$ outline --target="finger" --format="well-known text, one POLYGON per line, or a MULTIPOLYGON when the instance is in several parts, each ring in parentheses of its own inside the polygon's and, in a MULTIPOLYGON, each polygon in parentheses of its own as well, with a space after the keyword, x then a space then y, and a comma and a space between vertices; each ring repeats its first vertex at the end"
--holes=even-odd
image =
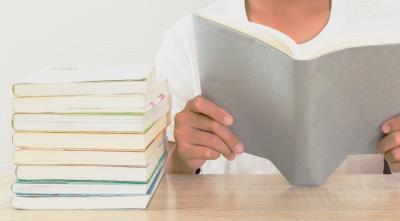
POLYGON ((177 150, 179 155, 183 158, 189 160, 214 160, 219 158, 221 154, 216 151, 204 146, 188 144, 184 144, 180 145, 178 143, 177 150))
POLYGON ((379 141, 378 145, 378 149, 380 153, 385 153, 400 145, 400 132, 394 132, 387 135, 381 140, 379 141))
POLYGON ((189 144, 208 147, 222 154, 226 159, 230 160, 230 161, 235 159, 236 155, 230 148, 226 146, 226 145, 219 137, 214 134, 205 131, 195 130, 197 129, 193 129, 191 143, 189 144))
POLYGON ((390 163, 390 165, 389 165, 392 172, 400 172, 400 162, 395 162, 397 163, 390 163))
POLYGON ((385 158, 389 163, 393 163, 400 162, 400 147, 395 147, 397 148, 394 148, 385 154, 385 158))
POLYGON ((220 123, 227 126, 231 126, 233 123, 233 118, 231 114, 230 114, 222 108, 207 99, 202 96, 197 96, 189 102, 188 101, 187 108, 191 111, 197 113, 203 114, 220 123))
POLYGON ((206 116, 198 114, 193 114, 193 115, 185 117, 182 119, 178 119, 184 121, 185 121, 188 126, 213 133, 221 139, 231 151, 237 154, 240 154, 244 152, 244 147, 243 145, 237 137, 233 134, 229 128, 223 125, 218 122, 213 120, 206 116))
POLYGON ((388 134, 394 131, 400 131, 400 116, 398 116, 393 118, 392 118, 387 121, 386 122, 382 124, 381 129, 383 133, 388 134))

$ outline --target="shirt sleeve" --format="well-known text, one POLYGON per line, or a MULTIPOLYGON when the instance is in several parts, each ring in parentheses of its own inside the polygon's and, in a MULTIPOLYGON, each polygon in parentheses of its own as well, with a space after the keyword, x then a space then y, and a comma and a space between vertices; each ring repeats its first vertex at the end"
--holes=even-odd
POLYGON ((155 64, 157 75, 157 80, 168 79, 170 91, 172 97, 171 124, 167 129, 168 140, 175 141, 173 132, 174 130, 174 123, 175 115, 183 109, 188 101, 194 96, 193 80, 194 70, 198 67, 194 67, 196 56, 194 46, 195 48, 194 34, 192 22, 192 17, 188 16, 179 21, 169 30, 165 33, 160 47, 155 60, 155 64))

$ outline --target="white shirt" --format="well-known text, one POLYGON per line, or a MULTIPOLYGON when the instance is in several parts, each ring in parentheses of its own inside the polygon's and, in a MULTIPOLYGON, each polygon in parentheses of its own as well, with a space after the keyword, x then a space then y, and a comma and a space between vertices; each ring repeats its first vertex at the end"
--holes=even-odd
MULTIPOLYGON (((329 21, 322 31, 313 39, 297 46, 303 51, 311 53, 315 48, 328 43, 330 39, 335 39, 343 37, 345 35, 369 35, 378 32, 390 32, 394 30, 400 30, 400 1, 392 0, 332 0, 332 6, 329 21)), ((192 20, 192 16, 189 15, 177 21, 166 33, 155 61, 157 71, 158 79, 168 78, 172 95, 172 118, 185 107, 186 102, 195 96, 195 89, 199 87, 199 83, 197 73, 197 59, 195 39, 192 20)), ((243 154, 238 156, 235 160, 231 162, 222 157, 213 161, 207 161, 202 168, 202 173, 216 174, 229 173, 250 173, 255 174, 259 173, 268 174, 280 173, 277 169, 269 160, 247 154, 243 154)), ((383 166, 383 157, 380 155, 368 155, 358 156, 351 156, 351 160, 347 160, 337 171, 363 173, 367 172, 376 173, 381 173, 383 166)), ((243 21, 248 22, 245 6, 245 0, 220 0, 201 10, 209 11, 243 21)), ((173 140, 173 123, 168 129, 169 140, 173 140)))

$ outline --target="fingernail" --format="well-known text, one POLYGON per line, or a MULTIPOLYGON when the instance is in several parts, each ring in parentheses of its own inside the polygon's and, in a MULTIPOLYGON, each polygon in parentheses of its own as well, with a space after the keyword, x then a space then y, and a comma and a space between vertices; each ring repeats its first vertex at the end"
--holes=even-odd
POLYGON ((223 123, 228 126, 232 124, 233 122, 232 118, 225 116, 223 118, 223 123))
POLYGON ((383 133, 386 133, 387 134, 391 132, 391 127, 390 126, 386 124, 387 125, 383 125, 382 128, 383 133))
POLYGON ((239 154, 243 153, 244 149, 244 147, 242 143, 240 143, 236 145, 235 148, 237 154, 239 154))

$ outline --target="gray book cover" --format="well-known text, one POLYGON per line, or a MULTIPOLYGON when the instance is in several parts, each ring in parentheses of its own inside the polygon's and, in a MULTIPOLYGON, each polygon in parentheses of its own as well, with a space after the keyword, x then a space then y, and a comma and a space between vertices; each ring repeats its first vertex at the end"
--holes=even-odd
POLYGON ((348 155, 377 153, 376 145, 383 135, 380 130, 381 124, 386 120, 400 113, 400 45, 386 45, 351 48, 327 54, 311 60, 295 60, 265 43, 246 35, 198 16, 194 16, 194 22, 197 46, 199 71, 202 95, 224 108, 234 116, 235 122, 231 129, 243 143, 247 153, 270 159, 293 186, 320 186, 348 155))

